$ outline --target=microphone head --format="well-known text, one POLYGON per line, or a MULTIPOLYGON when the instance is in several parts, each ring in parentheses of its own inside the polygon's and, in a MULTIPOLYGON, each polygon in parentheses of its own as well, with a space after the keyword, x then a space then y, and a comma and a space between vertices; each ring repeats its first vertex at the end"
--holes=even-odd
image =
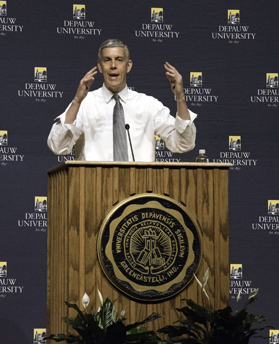
POLYGON ((125 129, 127 130, 131 129, 130 128, 129 124, 125 124, 125 129))

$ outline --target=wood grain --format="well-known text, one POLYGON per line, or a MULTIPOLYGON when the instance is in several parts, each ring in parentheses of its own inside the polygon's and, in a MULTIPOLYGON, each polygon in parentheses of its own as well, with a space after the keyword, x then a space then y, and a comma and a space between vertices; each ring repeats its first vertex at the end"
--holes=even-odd
POLYGON ((170 299, 157 303, 143 303, 132 300, 118 290, 107 280, 98 261, 96 244, 100 227, 108 213, 120 202, 131 196, 148 192, 168 196, 186 207, 192 218, 201 227, 202 257, 197 275, 201 280, 208 267, 211 273, 208 284, 208 292, 215 309, 229 304, 229 271, 228 170, 229 164, 192 164, 124 163, 120 164, 112 163, 71 162, 49 171, 48 178, 48 246, 47 307, 47 334, 67 331, 66 325, 60 320, 66 315, 75 316, 75 312, 70 310, 68 314, 64 301, 75 303, 82 308, 81 300, 84 293, 88 294, 91 300, 90 307, 99 308, 98 288, 105 297, 115 300, 115 305, 119 312, 125 308, 127 323, 143 319, 155 311, 165 316, 147 327, 150 329, 157 329, 178 320, 175 309, 183 305, 182 299, 189 298, 201 303, 201 290, 193 279, 184 290, 170 299))

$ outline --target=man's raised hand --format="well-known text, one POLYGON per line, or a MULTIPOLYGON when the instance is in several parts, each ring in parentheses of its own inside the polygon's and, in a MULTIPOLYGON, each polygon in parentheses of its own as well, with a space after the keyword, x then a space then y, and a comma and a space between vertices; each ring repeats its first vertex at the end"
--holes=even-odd
POLYGON ((171 85, 172 90, 175 95, 177 102, 177 112, 179 117, 184 120, 189 120, 191 119, 190 115, 185 99, 183 87, 183 81, 182 77, 178 71, 171 65, 167 62, 164 65, 164 66, 166 70, 166 76, 169 81, 171 85))
POLYGON ((65 124, 72 124, 75 120, 81 104, 83 100, 87 95, 91 86, 93 83, 95 79, 95 74, 97 74, 97 68, 96 66, 90 70, 81 80, 75 96, 66 114, 65 119, 65 124))
POLYGON ((76 102, 80 104, 87 95, 93 82, 94 82, 95 78, 94 76, 98 73, 97 68, 97 66, 96 66, 93 68, 88 72, 86 74, 81 80, 74 99, 76 102))
POLYGON ((183 82, 182 76, 181 75, 176 69, 176 68, 171 65, 167 62, 165 62, 164 66, 166 70, 166 76, 169 81, 171 85, 171 88, 173 92, 176 96, 177 98, 182 97, 184 97, 183 82))

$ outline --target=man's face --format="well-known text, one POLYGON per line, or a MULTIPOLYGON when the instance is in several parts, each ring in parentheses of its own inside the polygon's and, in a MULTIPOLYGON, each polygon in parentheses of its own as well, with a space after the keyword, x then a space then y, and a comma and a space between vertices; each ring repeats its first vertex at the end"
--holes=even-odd
POLYGON ((101 53, 101 58, 98 63, 98 67, 99 71, 103 74, 105 86, 113 93, 119 93, 125 88, 126 84, 126 79, 127 73, 129 73, 132 67, 132 61, 127 59, 125 56, 123 47, 110 47, 108 48, 104 48, 101 53))

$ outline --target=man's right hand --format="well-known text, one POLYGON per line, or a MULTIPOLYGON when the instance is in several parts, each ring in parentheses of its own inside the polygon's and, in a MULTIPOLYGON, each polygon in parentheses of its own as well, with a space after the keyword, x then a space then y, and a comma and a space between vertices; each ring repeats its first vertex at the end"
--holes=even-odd
POLYGON ((94 82, 95 78, 94 76, 98 73, 97 68, 97 66, 96 66, 90 70, 81 80, 75 96, 73 100, 79 104, 80 104, 87 95, 93 82, 94 82))
POLYGON ((97 66, 96 66, 90 70, 81 80, 75 96, 66 114, 65 120, 65 124, 72 124, 75 120, 81 104, 83 100, 87 95, 91 86, 93 83, 95 79, 95 77, 94 77, 97 73, 97 66))

